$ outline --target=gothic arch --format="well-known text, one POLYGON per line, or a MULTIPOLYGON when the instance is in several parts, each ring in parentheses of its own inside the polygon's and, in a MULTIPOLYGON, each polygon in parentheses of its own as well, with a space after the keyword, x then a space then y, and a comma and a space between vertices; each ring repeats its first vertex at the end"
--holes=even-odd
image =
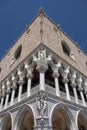
POLYGON ((12 120, 11 115, 8 111, 7 113, 5 113, 2 119, 0 127, 2 128, 0 130, 12 130, 12 120))
POLYGON ((79 112, 78 110, 76 122, 79 130, 87 130, 87 112, 86 112, 82 110, 80 110, 79 112))
POLYGON ((33 130, 34 122, 34 117, 33 108, 32 110, 31 106, 29 106, 25 104, 25 105, 22 106, 19 110, 16 116, 15 120, 14 124, 15 122, 15 130, 33 130))
POLYGON ((73 130, 75 125, 74 118, 68 107, 65 107, 67 106, 61 103, 60 104, 56 104, 53 108, 51 114, 51 122, 53 129, 54 130, 61 129, 59 128, 66 130, 66 129, 69 130, 69 129, 72 130, 73 130))

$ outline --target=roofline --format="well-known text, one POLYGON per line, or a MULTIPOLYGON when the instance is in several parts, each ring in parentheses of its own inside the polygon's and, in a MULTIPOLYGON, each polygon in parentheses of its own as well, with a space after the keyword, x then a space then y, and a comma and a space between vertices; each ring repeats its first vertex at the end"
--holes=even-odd
POLYGON ((49 22, 52 22, 58 29, 72 41, 77 48, 78 46, 78 50, 79 48, 87 57, 87 55, 83 49, 81 49, 77 43, 65 32, 64 32, 62 28, 60 28, 60 26, 54 22, 51 18, 49 18, 47 14, 45 13, 43 8, 40 8, 38 13, 37 14, 33 20, 32 18, 32 21, 28 24, 23 32, 19 35, 17 39, 11 46, 4 55, 1 59, 0 62, 1 64, 1 62, 4 58, 9 52, 11 49, 17 42, 21 37, 27 30, 37 18, 39 15, 40 17, 40 13, 44 13, 42 14, 49 20, 51 21, 49 22))

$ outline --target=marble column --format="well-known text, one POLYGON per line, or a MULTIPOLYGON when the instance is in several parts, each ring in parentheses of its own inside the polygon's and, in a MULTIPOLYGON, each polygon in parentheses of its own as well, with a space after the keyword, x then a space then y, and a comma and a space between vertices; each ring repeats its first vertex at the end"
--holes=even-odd
POLYGON ((42 91, 40 90, 45 91, 46 91, 45 82, 45 70, 39 70, 39 78, 40 82, 39 80, 40 84, 39 90, 42 91))
POLYGON ((9 96, 11 91, 11 81, 9 80, 7 80, 6 87, 6 97, 5 104, 5 108, 6 108, 9 100, 9 96))
POLYGON ((62 82, 64 83, 66 94, 66 99, 69 100, 70 100, 70 95, 69 90, 68 81, 67 77, 63 77, 62 82))
POLYGON ((59 83, 58 76, 59 78, 58 68, 56 72, 54 70, 53 75, 55 83, 56 95, 57 96, 61 97, 60 96, 60 94, 59 83))
POLYGON ((87 82, 83 84, 84 93, 86 97, 86 102, 87 100, 87 82))
POLYGON ((83 94, 83 90, 81 82, 79 82, 78 86, 78 90, 79 90, 82 102, 84 106, 86 106, 85 99, 83 94))
POLYGON ((9 98, 9 94, 11 94, 7 91, 6 90, 6 94, 5 105, 5 109, 7 106, 9 98))
POLYGON ((2 90, 1 99, 1 105, 0 105, 2 109, 3 105, 5 96, 6 92, 5 94, 5 89, 6 87, 4 83, 3 82, 2 87, 1 92, 2 90))
POLYGON ((17 88, 17 82, 16 75, 12 75, 12 87, 11 85, 12 90, 11 101, 11 105, 13 105, 15 96, 15 92, 17 88))
POLYGON ((27 96, 28 98, 31 94, 31 81, 33 76, 32 71, 33 70, 28 68, 27 71, 27 76, 28 80, 27 87, 27 96))
POLYGON ((37 65, 37 70, 39 71, 39 75, 40 79, 39 77, 40 81, 40 86, 39 90, 42 91, 46 91, 45 80, 45 72, 48 68, 47 63, 46 63, 41 60, 37 65))
POLYGON ((75 99, 75 101, 78 105, 78 97, 77 93, 76 86, 75 82, 72 81, 71 86, 72 86, 75 99))
POLYGON ((24 71, 19 70, 18 72, 19 78, 18 85, 19 83, 19 88, 18 97, 18 101, 20 101, 21 100, 22 90, 24 82, 24 78, 25 76, 24 71))

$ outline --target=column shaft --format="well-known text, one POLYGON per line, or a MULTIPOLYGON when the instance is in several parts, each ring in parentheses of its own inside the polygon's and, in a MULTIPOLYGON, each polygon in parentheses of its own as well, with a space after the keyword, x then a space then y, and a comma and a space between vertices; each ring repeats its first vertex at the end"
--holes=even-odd
POLYGON ((59 87, 58 77, 56 77, 54 78, 55 82, 56 94, 58 96, 60 96, 60 92, 59 87))
POLYGON ((11 106, 13 104, 15 95, 15 90, 13 88, 12 92, 11 101, 11 106))
POLYGON ((44 90, 46 90, 45 87, 45 72, 44 71, 40 71, 40 90, 46 91, 44 90))
POLYGON ((86 106, 86 105, 83 93, 84 92, 80 91, 80 95, 82 100, 83 105, 86 106))
POLYGON ((21 97, 23 85, 20 85, 19 88, 18 97, 18 101, 22 100, 21 99, 21 97))
POLYGON ((65 87, 66 95, 67 100, 70 100, 70 95, 68 85, 69 84, 65 83, 65 87))
POLYGON ((31 78, 28 78, 27 91, 27 96, 28 98, 31 94, 31 78))
POLYGON ((73 91, 75 99, 75 102, 78 103, 78 99, 77 92, 75 87, 73 87, 73 91))
POLYGON ((2 97, 1 100, 1 106, 0 104, 1 108, 2 108, 4 101, 4 97, 2 97))
POLYGON ((6 97, 5 103, 5 107, 7 107, 8 102, 9 98, 9 94, 7 94, 6 97))

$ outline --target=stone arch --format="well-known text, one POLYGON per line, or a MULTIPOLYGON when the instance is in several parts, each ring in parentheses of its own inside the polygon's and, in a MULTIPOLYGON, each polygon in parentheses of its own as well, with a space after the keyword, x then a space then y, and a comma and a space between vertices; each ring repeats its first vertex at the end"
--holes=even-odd
POLYGON ((76 122, 79 130, 87 130, 87 112, 86 112, 82 110, 78 111, 76 122))
POLYGON ((12 120, 11 115, 8 111, 7 113, 5 113, 1 121, 1 126, 0 124, 1 128, 0 130, 12 130, 12 120))
POLYGON ((15 126, 15 130, 33 130, 34 122, 34 113, 32 108, 31 107, 31 106, 25 104, 25 105, 22 106, 19 110, 17 114, 14 122, 15 126))
POLYGON ((53 108, 51 114, 51 122, 53 129, 54 130, 58 130, 56 129, 62 130, 60 129, 67 130, 73 130, 75 126, 74 118, 72 114, 67 106, 61 103, 60 104, 56 104, 53 108))

